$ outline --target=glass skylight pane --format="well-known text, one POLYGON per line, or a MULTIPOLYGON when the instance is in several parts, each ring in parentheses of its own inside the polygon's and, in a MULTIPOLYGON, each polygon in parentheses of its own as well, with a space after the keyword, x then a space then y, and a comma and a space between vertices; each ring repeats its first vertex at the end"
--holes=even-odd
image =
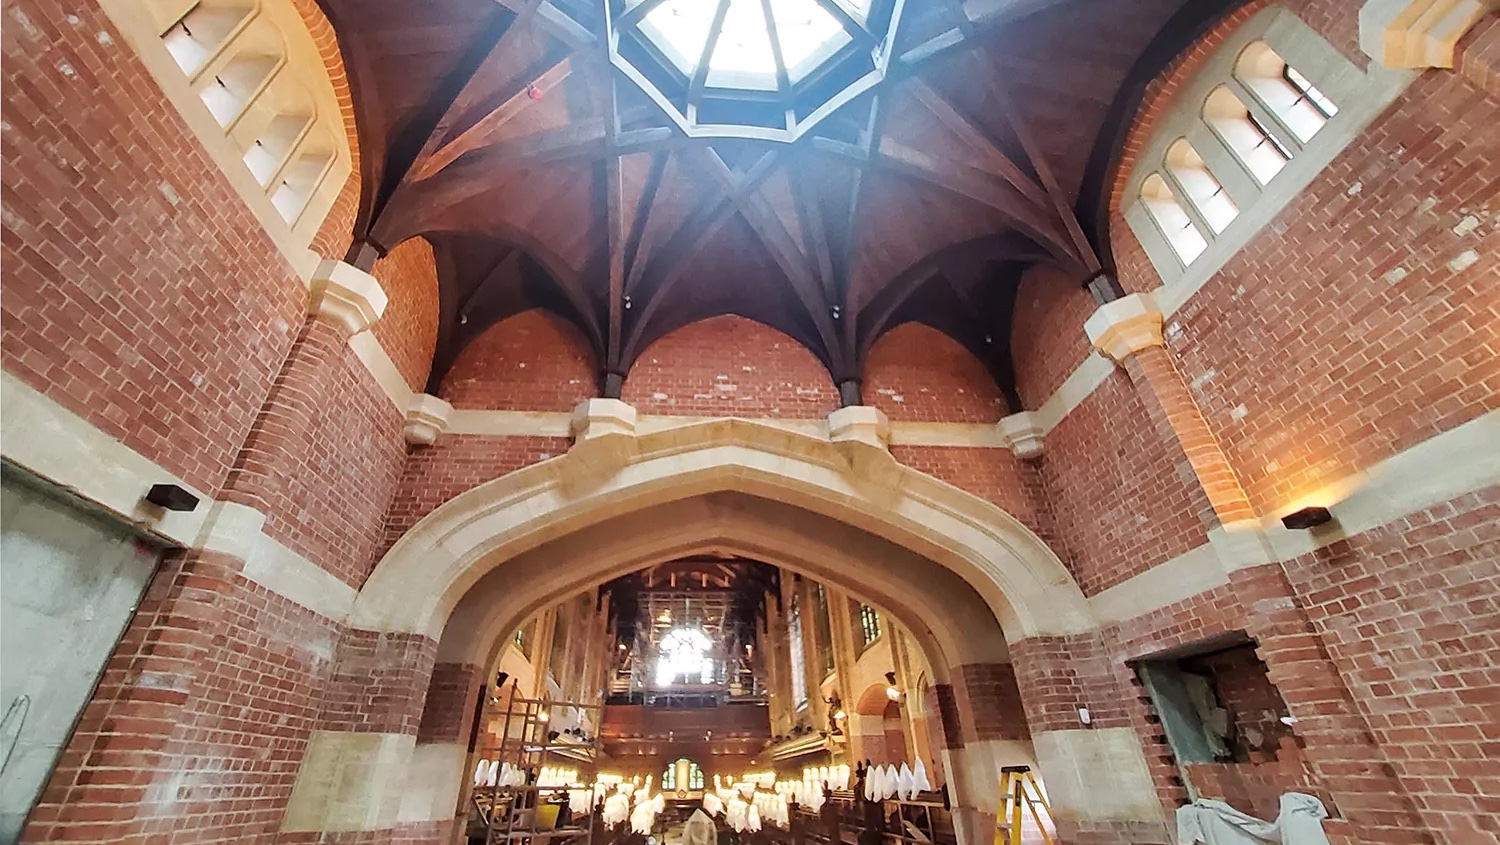
POLYGON ((666 0, 641 19, 640 28, 663 51, 676 67, 690 77, 700 57, 717 9, 717 3, 706 0, 666 0))
POLYGON ((731 0, 725 19, 723 29, 709 63, 708 85, 716 87, 774 87, 776 66, 760 0, 731 0))
POLYGON ((771 0, 772 13, 776 26, 783 57, 793 81, 797 81, 820 62, 852 40, 835 19, 814 0, 771 0))

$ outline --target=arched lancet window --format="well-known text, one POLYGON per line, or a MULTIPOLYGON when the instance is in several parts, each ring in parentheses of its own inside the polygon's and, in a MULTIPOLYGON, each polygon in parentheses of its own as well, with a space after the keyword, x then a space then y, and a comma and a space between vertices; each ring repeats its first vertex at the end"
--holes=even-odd
POLYGON ((704 773, 697 763, 687 758, 680 758, 667 766, 661 776, 661 791, 674 791, 678 789, 693 790, 703 790, 705 786, 704 773), (686 769, 685 780, 680 776, 682 768, 686 769))
POLYGON ((1225 34, 1189 75, 1171 79, 1173 93, 1160 111, 1143 105, 1142 118, 1151 122, 1150 134, 1142 140, 1137 163, 1123 187, 1123 216, 1165 284, 1174 289, 1164 300, 1174 308, 1222 267, 1303 190, 1363 126, 1386 110, 1410 81, 1375 65, 1361 69, 1291 10, 1272 4, 1225 34))
POLYGON ((1245 166, 1261 185, 1267 184, 1277 175, 1290 159, 1290 152, 1226 85, 1220 85, 1208 96, 1203 109, 1203 118, 1223 143, 1245 166))
POLYGON ((336 91, 325 58, 296 5, 280 0, 120 0, 119 16, 112 13, 167 94, 188 119, 190 127, 284 252, 300 257, 353 167, 336 91))
POLYGON ((1207 242, 1159 173, 1153 174, 1142 183, 1140 199, 1165 238, 1184 265, 1189 264, 1207 248, 1207 242))
POLYGON ((1168 150, 1166 161, 1168 171, 1181 187, 1186 199, 1197 211, 1214 233, 1221 233, 1238 214, 1238 209, 1220 182, 1209 169, 1195 148, 1185 139, 1178 139, 1168 150))
POLYGON ((184 74, 193 77, 214 57, 240 27, 248 21, 254 10, 250 5, 233 5, 204 2, 196 5, 174 20, 170 19, 174 10, 155 3, 151 9, 158 22, 167 26, 162 38, 167 50, 184 74))
POLYGON ((1303 143, 1309 142, 1338 110, 1336 104, 1320 90, 1304 75, 1289 64, 1264 41, 1255 41, 1244 49, 1237 62, 1234 75, 1303 143))
POLYGON ((792 693, 793 707, 800 709, 808 704, 808 694, 802 620, 798 601, 795 592, 789 604, 788 617, 788 644, 791 674, 790 684, 792 693))
POLYGON ((867 647, 878 639, 882 632, 882 624, 878 611, 862 603, 858 607, 858 618, 862 640, 862 648, 867 647))
POLYGON ((709 656, 712 644, 705 632, 696 628, 677 628, 664 635, 659 645, 655 677, 657 686, 665 686, 677 683, 713 683, 717 663, 709 656))

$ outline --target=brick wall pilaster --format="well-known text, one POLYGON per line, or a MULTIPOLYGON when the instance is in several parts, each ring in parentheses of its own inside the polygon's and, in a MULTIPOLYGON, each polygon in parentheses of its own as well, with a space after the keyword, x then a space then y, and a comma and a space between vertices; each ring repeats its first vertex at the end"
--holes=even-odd
POLYGON ((1213 513, 1200 515, 1208 528, 1255 518, 1255 513, 1223 449, 1211 429, 1165 347, 1161 329, 1162 315, 1148 295, 1136 294, 1102 305, 1086 323, 1086 330, 1096 349, 1127 370, 1157 431, 1164 440, 1175 441, 1180 450, 1172 449, 1169 454, 1180 455, 1205 492, 1213 513))
POLYGON ((478 695, 485 682, 481 669, 477 665, 461 663, 439 663, 434 666, 426 694, 417 734, 418 743, 467 743, 474 715, 473 710, 478 695))
POLYGON ((999 663, 971 664, 958 667, 952 673, 957 696, 968 703, 971 719, 963 725, 964 738, 980 741, 996 740, 1013 741, 1028 741, 1030 735, 1014 669, 1011 664, 999 663))
POLYGON ((322 730, 361 733, 418 734, 434 671, 437 645, 432 639, 418 634, 377 632, 350 628, 341 639, 335 655, 335 664, 324 694, 324 705, 317 727, 322 730))

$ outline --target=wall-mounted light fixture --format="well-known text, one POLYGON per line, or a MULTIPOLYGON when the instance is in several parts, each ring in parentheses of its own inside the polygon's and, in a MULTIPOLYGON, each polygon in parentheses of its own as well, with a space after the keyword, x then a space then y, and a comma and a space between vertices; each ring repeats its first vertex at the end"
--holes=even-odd
POLYGON ((888 684, 886 690, 886 694, 889 700, 899 703, 903 696, 903 691, 898 687, 896 676, 894 671, 889 671, 884 674, 888 684))
POLYGON ((1285 515, 1281 519, 1283 525, 1289 530, 1303 530, 1326 524, 1332 521, 1333 517, 1328 508, 1319 506, 1309 506, 1285 515))
POLYGON ((179 485, 173 484, 156 484, 151 486, 144 498, 147 502, 170 511, 185 512, 190 512, 195 509, 200 501, 198 497, 179 485))

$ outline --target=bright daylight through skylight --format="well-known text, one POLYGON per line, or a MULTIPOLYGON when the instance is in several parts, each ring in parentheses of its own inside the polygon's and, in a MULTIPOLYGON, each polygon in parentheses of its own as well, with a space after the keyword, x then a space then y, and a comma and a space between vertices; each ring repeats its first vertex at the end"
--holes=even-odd
POLYGON ((655 676, 657 686, 665 686, 677 683, 713 683, 716 662, 708 655, 711 648, 710 640, 703 631, 695 628, 678 628, 667 633, 660 641, 655 676))
MULTIPOLYGON (((711 87, 730 88, 773 89, 778 87, 777 47, 790 82, 794 84, 853 39, 836 18, 816 0, 770 0, 769 5, 774 27, 767 28, 763 0, 727 0, 722 30, 709 57, 706 84, 711 87)), ((694 77, 721 4, 712 0, 666 0, 643 17, 639 28, 684 75, 694 77)), ((835 0, 853 19, 863 22, 868 15, 871 0, 835 0)))

